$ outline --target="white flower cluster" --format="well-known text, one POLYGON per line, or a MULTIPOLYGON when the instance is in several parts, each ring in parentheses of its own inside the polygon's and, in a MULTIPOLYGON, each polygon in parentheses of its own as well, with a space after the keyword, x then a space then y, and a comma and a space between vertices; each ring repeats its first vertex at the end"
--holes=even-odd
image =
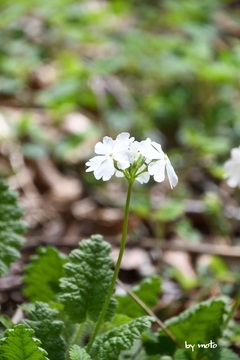
POLYGON ((226 173, 227 180, 227 184, 231 187, 235 187, 240 186, 240 146, 237 148, 233 148, 231 151, 231 159, 230 159, 224 163, 224 169, 226 173))
POLYGON ((101 178, 105 181, 109 180, 114 174, 119 177, 124 176, 129 180, 135 180, 135 179, 141 183, 148 183, 151 174, 156 182, 160 182, 164 181, 166 171, 171 188, 175 187, 178 182, 178 178, 166 154, 162 150, 161 145, 149 139, 139 142, 134 139, 129 133, 120 133, 114 141, 111 137, 105 136, 102 142, 98 142, 95 146, 95 153, 98 154, 86 163, 87 168, 87 172, 93 171, 95 178, 99 180, 101 178))

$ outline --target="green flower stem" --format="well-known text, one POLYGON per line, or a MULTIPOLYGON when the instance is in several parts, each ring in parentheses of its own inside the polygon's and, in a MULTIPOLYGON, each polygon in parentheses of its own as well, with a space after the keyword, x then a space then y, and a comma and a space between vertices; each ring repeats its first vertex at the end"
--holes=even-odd
POLYGON ((98 333, 100 327, 106 314, 106 312, 108 308, 111 297, 114 291, 115 285, 118 275, 120 269, 121 263, 123 256, 127 238, 128 223, 129 213, 131 195, 132 191, 132 187, 135 180, 129 180, 128 183, 128 190, 127 194, 125 207, 124 214, 123 228, 120 249, 117 261, 114 272, 106 298, 104 303, 100 314, 89 342, 86 350, 89 354, 91 348, 98 333))
POLYGON ((72 340, 70 342, 67 348, 66 355, 66 356, 68 360, 70 359, 70 355, 69 353, 70 349, 74 344, 78 344, 79 340, 85 326, 85 323, 81 323, 83 324, 80 324, 76 326, 76 330, 72 340))

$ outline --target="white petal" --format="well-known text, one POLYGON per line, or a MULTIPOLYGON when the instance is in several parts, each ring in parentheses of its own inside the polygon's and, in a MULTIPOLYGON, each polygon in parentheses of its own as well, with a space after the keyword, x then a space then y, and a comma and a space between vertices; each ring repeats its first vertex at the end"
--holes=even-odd
POLYGON ((86 169, 86 172, 88 172, 96 170, 106 158, 105 156, 96 156, 92 158, 86 163, 86 166, 90 166, 88 167, 90 168, 86 169))
POLYGON ((97 180, 98 180, 101 178, 105 181, 109 180, 111 178, 115 171, 113 160, 109 158, 106 158, 104 162, 103 161, 99 168, 94 171, 94 175, 97 180))
POLYGON ((155 162, 149 164, 148 169, 150 175, 153 175, 154 179, 156 182, 160 182, 164 181, 165 177, 165 171, 166 161, 164 160, 159 160, 155 162))
POLYGON ((152 142, 149 138, 140 143, 141 148, 141 152, 143 156, 147 158, 152 160, 155 159, 160 159, 164 157, 164 153, 163 152, 159 152, 157 149, 152 146, 152 142))
POLYGON ((129 155, 128 157, 128 152, 124 153, 122 153, 114 154, 114 160, 118 161, 117 162, 118 167, 122 170, 124 170, 130 166, 129 155))
POLYGON ((165 155, 162 149, 161 145, 153 141, 152 140, 152 145, 160 154, 160 156, 164 157, 165 155))
POLYGON ((124 177, 125 175, 120 171, 116 171, 115 176, 118 177, 124 177))
POLYGON ((141 184, 146 183, 148 182, 150 178, 150 174, 147 172, 146 172, 142 174, 137 177, 136 180, 141 183, 141 184))
POLYGON ((240 147, 236 147, 238 148, 233 148, 231 151, 231 155, 232 159, 239 161, 240 161, 240 147))
POLYGON ((227 184, 231 187, 235 187, 240 186, 240 165, 239 161, 234 160, 230 159, 231 160, 226 161, 223 167, 225 167, 224 168, 226 172, 226 177, 228 177, 227 184))
POLYGON ((175 187, 176 186, 178 182, 178 178, 169 160, 167 160, 166 163, 166 168, 169 181, 171 188, 175 187))
POLYGON ((134 141, 134 138, 130 138, 129 139, 130 135, 129 133, 122 133, 118 135, 115 141, 115 142, 113 151, 115 155, 115 153, 124 152, 128 151, 129 149, 130 144, 134 141))
POLYGON ((108 154, 112 152, 115 141, 110 137, 105 136, 103 139, 103 142, 98 142, 95 146, 95 153, 100 155, 104 155, 108 154))

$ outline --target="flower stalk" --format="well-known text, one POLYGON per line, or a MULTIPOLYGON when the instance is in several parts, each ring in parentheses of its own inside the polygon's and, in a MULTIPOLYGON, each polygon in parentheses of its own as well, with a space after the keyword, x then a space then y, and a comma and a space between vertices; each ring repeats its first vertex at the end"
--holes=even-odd
POLYGON ((118 177, 125 177, 128 182, 128 188, 125 205, 123 226, 121 243, 118 257, 113 275, 103 306, 92 334, 86 349, 89 354, 101 325, 104 320, 115 286, 118 276, 125 248, 127 237, 128 223, 130 203, 133 184, 136 180, 142 184, 148 182, 151 175, 157 183, 164 181, 166 172, 171 189, 177 185, 178 178, 167 156, 162 150, 161 145, 148 138, 144 141, 138 142, 128 133, 120 133, 115 140, 109 137, 105 136, 102 142, 98 142, 95 146, 95 153, 97 154, 86 163, 87 168, 86 172, 92 172, 97 180, 101 179, 106 182, 114 175, 118 177))
POLYGON ((123 226, 121 242, 119 253, 114 272, 109 288, 107 295, 97 322, 86 349, 89 354, 100 327, 103 321, 107 311, 112 294, 113 294, 117 278, 119 273, 124 252, 127 238, 128 222, 131 196, 134 180, 128 180, 128 188, 125 206, 123 226))

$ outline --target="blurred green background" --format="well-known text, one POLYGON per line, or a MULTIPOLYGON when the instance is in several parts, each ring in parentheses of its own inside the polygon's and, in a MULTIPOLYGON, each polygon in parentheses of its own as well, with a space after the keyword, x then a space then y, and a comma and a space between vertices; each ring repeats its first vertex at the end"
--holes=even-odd
MULTIPOLYGON (((109 205, 117 207, 122 204, 123 197, 109 199, 108 184, 95 181, 92 174, 85 174, 84 164, 91 155, 94 144, 105 135, 115 137, 119 132, 128 131, 139 140, 149 137, 162 144, 179 176, 179 184, 171 194, 166 184, 161 188, 152 185, 139 187, 132 203, 132 210, 146 226, 142 233, 157 238, 181 237, 185 242, 200 243, 207 237, 226 245, 238 245, 240 241, 239 212, 239 192, 228 188, 224 181, 223 164, 229 157, 231 147, 240 145, 240 1, 208 0, 138 0, 127 1, 15 0, 2 0, 0 30, 0 141, 2 145, 0 171, 2 176, 11 177, 16 171, 9 158, 9 144, 17 144, 27 164, 48 157, 54 161, 61 172, 79 179, 83 183, 84 195, 95 194, 101 206, 109 205)), ((233 276, 220 258, 214 258, 206 265, 198 265, 198 285, 202 283, 210 287, 217 277, 223 283, 223 292, 234 296, 238 289, 239 277, 237 264, 232 265, 233 276)), ((196 285, 179 273, 169 273, 186 288, 196 285)), ((135 228, 132 235, 139 236, 135 228)))

